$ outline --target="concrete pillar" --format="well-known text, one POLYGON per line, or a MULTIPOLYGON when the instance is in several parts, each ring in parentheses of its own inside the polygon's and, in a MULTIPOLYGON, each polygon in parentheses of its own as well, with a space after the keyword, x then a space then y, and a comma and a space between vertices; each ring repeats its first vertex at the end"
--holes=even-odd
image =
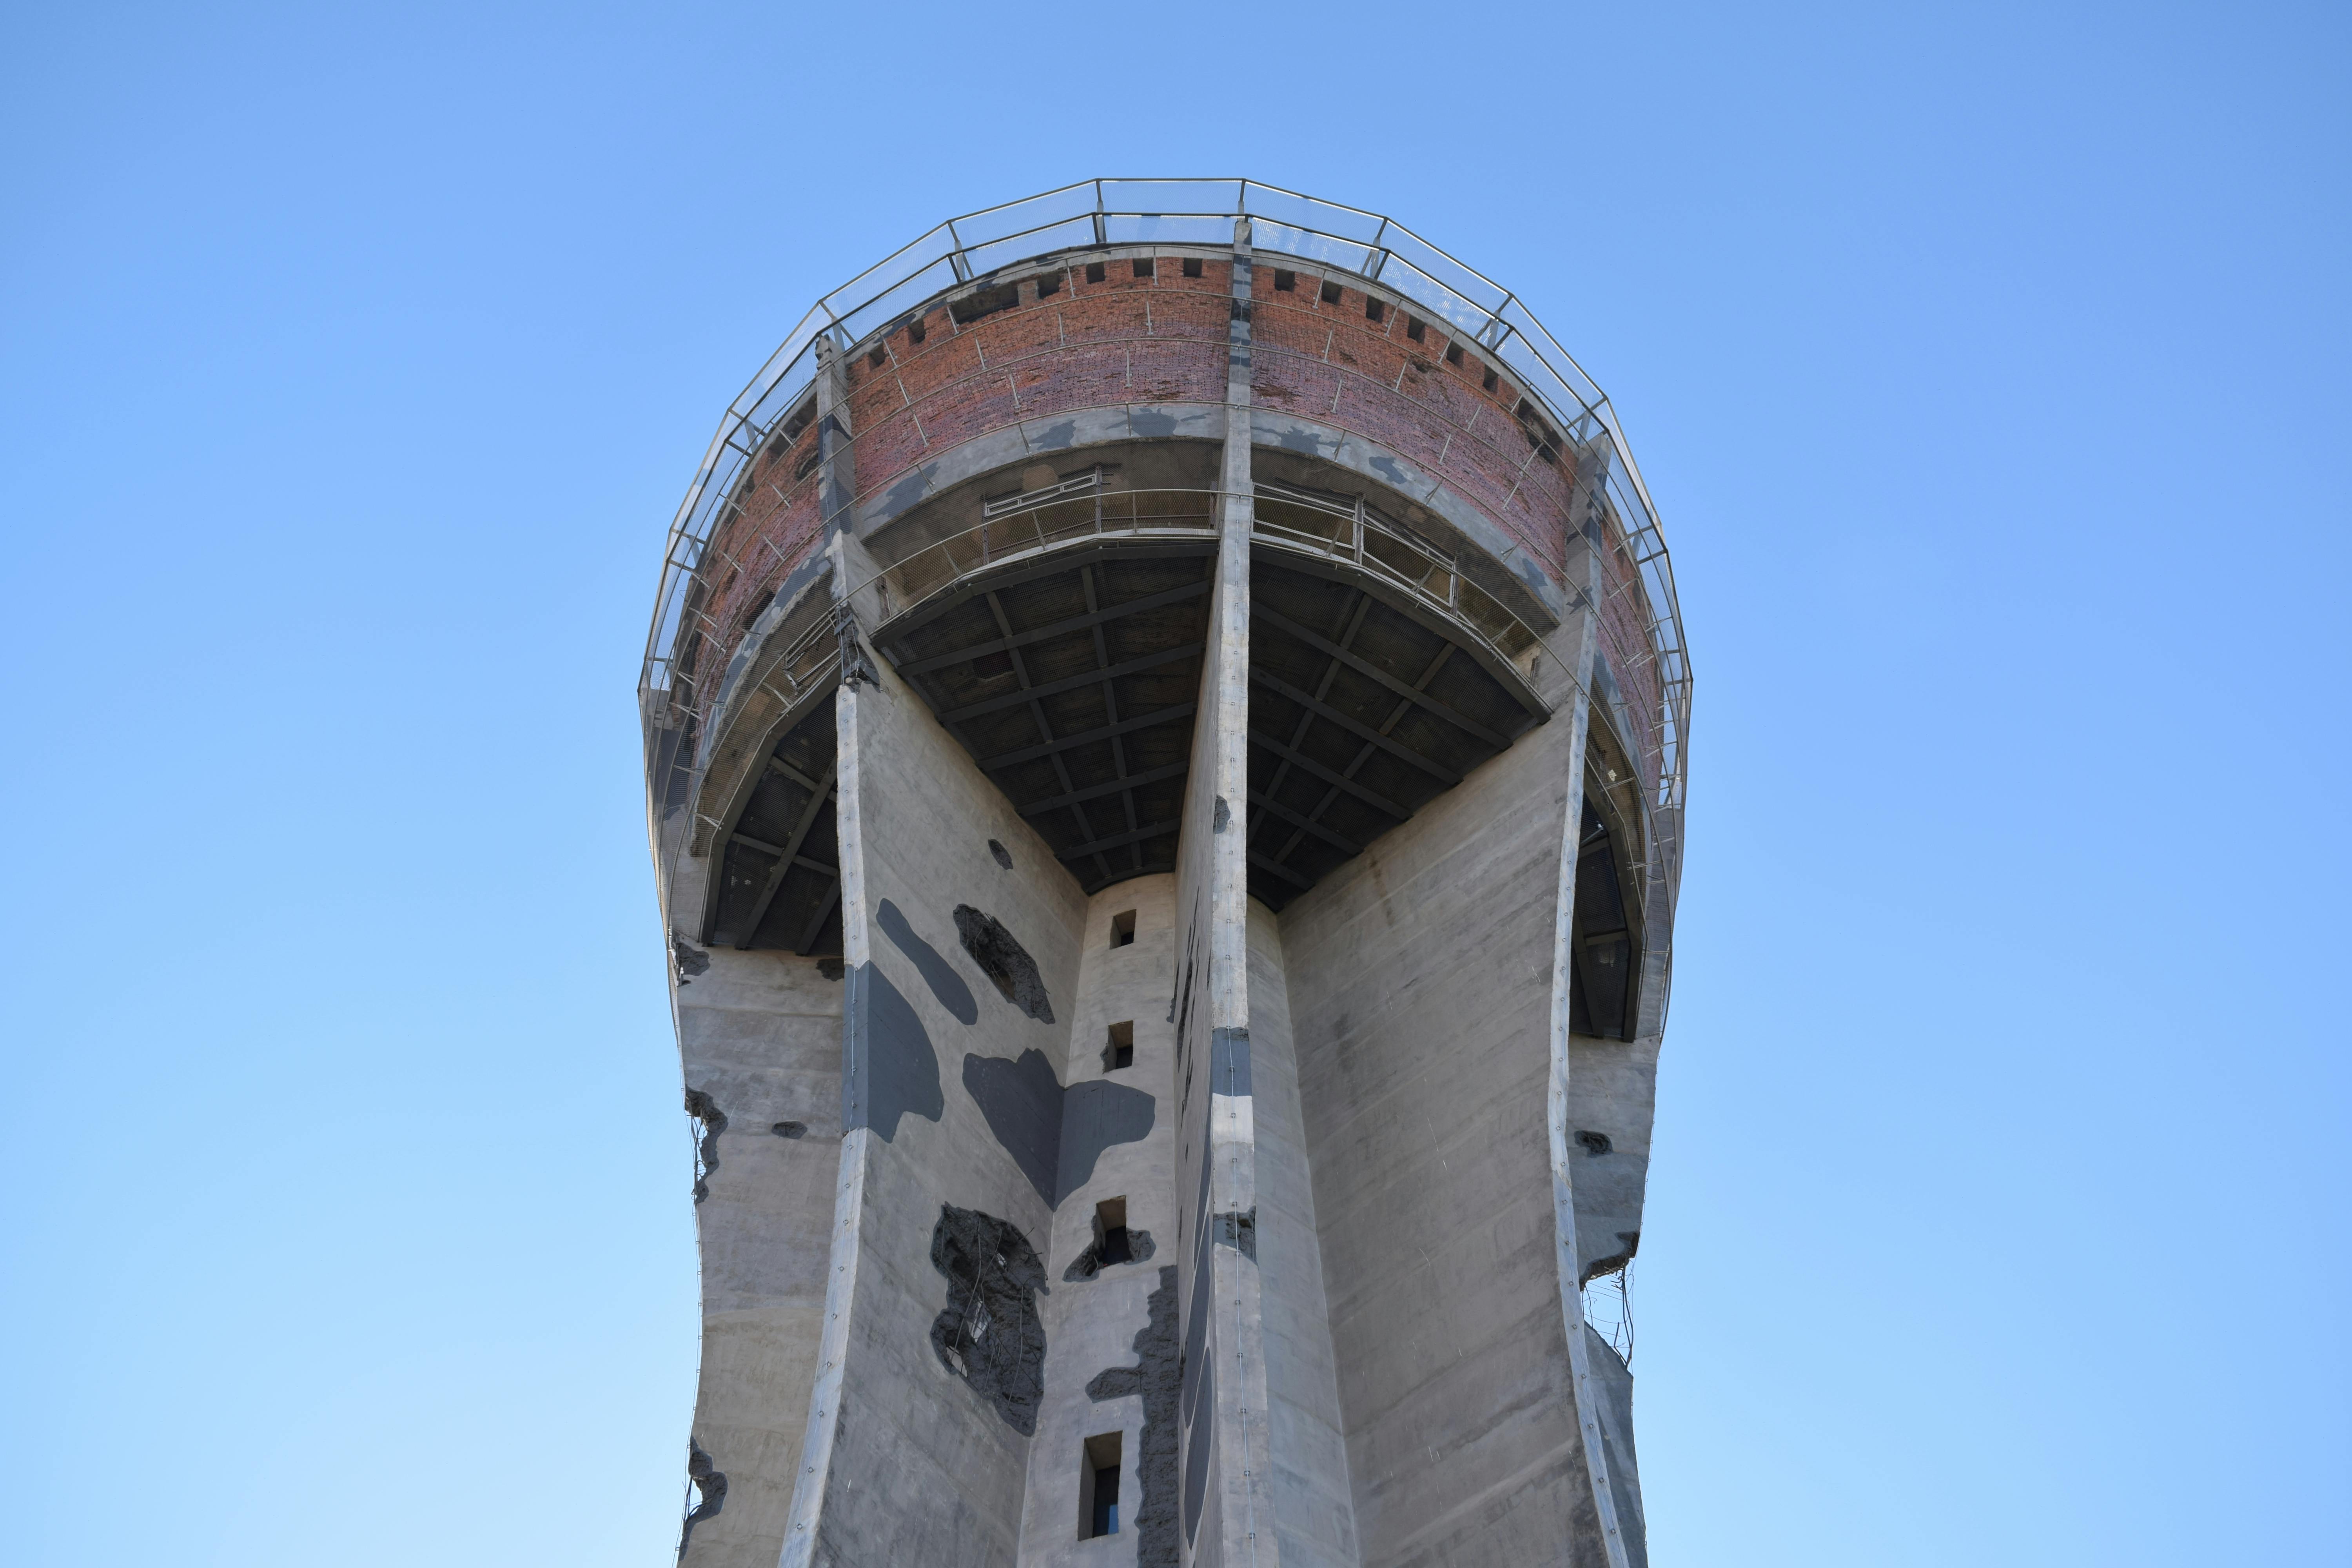
POLYGON ((1182 941, 1176 999, 1181 1190, 1187 1195, 1179 1236, 1183 1314, 1184 1525, 1187 1563, 1207 1565, 1275 1563, 1274 1515, 1268 1490, 1267 1398, 1254 1229, 1256 1206, 1247 960, 1245 822, 1250 531, 1252 527, 1249 231, 1244 218, 1236 221, 1228 346, 1226 428, 1220 481, 1220 542, 1182 833, 1178 887, 1182 941))
POLYGON ((1287 1568, 1355 1568, 1360 1561, 1356 1529, 1280 929, 1276 916, 1254 900, 1247 908, 1254 1153, 1256 1175, 1255 1238, 1273 1464, 1269 1479, 1281 1563, 1287 1568))

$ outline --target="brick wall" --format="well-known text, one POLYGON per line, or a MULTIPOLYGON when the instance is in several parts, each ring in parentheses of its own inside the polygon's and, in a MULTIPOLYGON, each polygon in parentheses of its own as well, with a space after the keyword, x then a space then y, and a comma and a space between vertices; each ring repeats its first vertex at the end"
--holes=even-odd
MULTIPOLYGON (((1231 264, 1213 258, 1157 257, 1143 276, 1131 258, 1077 255, 1062 269, 1018 279, 1004 307, 961 322, 948 302, 936 303, 859 345, 846 364, 857 500, 884 489, 933 456, 1017 422, 1088 408, 1155 402, 1223 402, 1231 264)), ((1306 268, 1280 268, 1273 255, 1260 257, 1253 273, 1254 402, 1351 432, 1402 457, 1475 505, 1563 579, 1574 459, 1547 421, 1508 374, 1433 321, 1338 275, 1306 268)), ((767 597, 821 537, 814 423, 772 442, 740 485, 709 549, 698 622, 705 645, 696 661, 703 674, 714 673, 767 597)), ((1656 712, 1656 671, 1646 655, 1646 600, 1621 542, 1610 552, 1602 637, 1618 679, 1641 713, 1656 712)), ((1654 781, 1654 735, 1635 738, 1654 781)), ((715 682, 697 682, 698 706, 715 682)))

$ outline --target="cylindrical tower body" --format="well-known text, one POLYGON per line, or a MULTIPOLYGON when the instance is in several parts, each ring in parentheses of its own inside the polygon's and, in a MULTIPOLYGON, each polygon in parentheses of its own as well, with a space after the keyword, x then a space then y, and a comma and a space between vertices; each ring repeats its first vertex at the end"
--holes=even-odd
POLYGON ((705 1334, 683 1560, 692 1566, 1639 1564, 1645 1559, 1620 1313, 1623 1271, 1637 1247, 1679 857, 1689 681, 1663 541, 1606 402, 1509 294, 1386 219, 1244 182, 1096 182, 953 222, 823 301, 731 410, 674 529, 643 689, 653 837, 697 1164, 705 1334))

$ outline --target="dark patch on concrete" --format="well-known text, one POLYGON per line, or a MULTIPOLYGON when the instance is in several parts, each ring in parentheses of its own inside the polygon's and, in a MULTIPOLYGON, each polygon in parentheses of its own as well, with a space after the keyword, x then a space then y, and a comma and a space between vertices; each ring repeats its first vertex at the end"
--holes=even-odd
POLYGON ((1212 1031, 1210 1071, 1210 1087, 1213 1093, 1236 1097, 1252 1095, 1251 1055, 1249 1031, 1245 1028, 1216 1028, 1212 1031))
POLYGON ((1013 1224, 975 1210, 943 1205, 931 1242, 930 1263, 949 1282, 948 1302, 930 1328, 930 1341, 940 1363, 989 1402, 1003 1420, 1024 1436, 1034 1436, 1040 1400, 1045 1338, 1034 1300, 1046 1288, 1043 1265, 1024 1235, 1013 1224))
POLYGON ((938 1122, 943 1115, 945 1103, 935 1049, 912 1005, 870 960, 855 970, 845 1008, 844 1130, 869 1127, 886 1141, 893 1141, 900 1118, 909 1112, 938 1122))
POLYGON ((1042 449, 1055 449, 1066 448, 1075 443, 1076 420, 1065 420, 1049 426, 1035 436, 1034 444, 1042 449))
POLYGON ((1373 455, 1369 459, 1370 466, 1384 479, 1400 489, 1407 489, 1412 483, 1412 479, 1393 458, 1381 455, 1373 455))
POLYGON ((1280 433, 1278 444, 1283 449, 1312 456, 1320 456, 1323 444, 1314 432, 1300 426, 1293 425, 1285 427, 1280 433))
POLYGON ((1090 1080, 1071 1086, 1064 1094, 1060 1128, 1059 1187, 1062 1196, 1078 1189, 1091 1179, 1100 1152, 1113 1144, 1141 1141, 1150 1133, 1155 1119, 1156 1102, 1154 1096, 1124 1084, 1100 1080, 1090 1080))
POLYGON ((684 1095, 684 1110, 695 1122, 697 1176, 693 1190, 693 1200, 698 1205, 709 1196, 709 1178, 719 1167, 716 1151, 719 1138, 727 1129, 729 1120, 707 1093, 688 1087, 684 1095))
POLYGON ((1219 834, 1224 833, 1230 826, 1231 815, 1228 803, 1225 797, 1219 795, 1215 797, 1213 832, 1219 834))
POLYGON ((1003 869, 1009 870, 1013 869, 1013 860, 1008 849, 998 840, 992 838, 987 843, 992 856, 1003 869))
POLYGON ((1211 1234, 1214 1244, 1234 1247, 1254 1261, 1256 1258, 1255 1206, 1246 1211, 1225 1211, 1214 1215, 1211 1234))
POLYGON ((1612 1152, 1613 1143, 1607 1134, 1590 1131, 1579 1131, 1573 1135, 1577 1143, 1583 1148, 1589 1157, 1597 1157, 1612 1152))
POLYGON ((1633 1260, 1638 1250, 1640 1232, 1616 1232, 1616 1237, 1623 1246, 1620 1251, 1594 1260, 1586 1266, 1579 1282, 1580 1288, 1594 1279, 1615 1272, 1624 1268, 1633 1260))
POLYGON ((1206 1340, 1211 1296, 1211 1275, 1206 1212, 1209 1180, 1208 1161, 1204 1150, 1200 1196, 1192 1217, 1192 1295, 1184 1320, 1185 1339, 1181 1363, 1183 1377, 1183 1421, 1188 1429, 1196 1422, 1200 1380, 1206 1373, 1206 1340))
POLYGON ((962 1080, 993 1134, 1049 1207, 1090 1179, 1102 1151, 1113 1144, 1139 1141, 1149 1134, 1156 1116, 1156 1100, 1147 1092, 1119 1084, 1093 1079, 1064 1090, 1045 1054, 1031 1048, 1013 1060, 967 1054, 963 1063, 962 1080))
POLYGON ((1179 424, 1176 416, 1155 409, 1138 408, 1130 410, 1129 418, 1130 427, 1136 436, 1146 438, 1162 438, 1174 435, 1179 424))
POLYGON ((691 977, 702 974, 709 969, 709 959, 707 952, 690 944, 682 938, 673 935, 673 957, 680 985, 690 984, 691 977))
POLYGON ((961 1074, 965 1088, 978 1104, 992 1134, 1049 1206, 1056 1203, 1062 1133, 1062 1089, 1050 1064, 1043 1052, 1031 1048, 1013 1060, 967 1054, 961 1074))
POLYGON ((698 1493, 698 1504, 684 1517, 677 1558, 683 1563, 695 1525, 721 1512, 728 1488, 727 1477, 714 1468, 712 1458, 690 1437, 689 1447, 688 1475, 698 1493))
POLYGON ((825 958, 819 960, 817 967, 821 976, 826 980, 838 982, 843 978, 845 971, 844 960, 837 958, 825 958))
POLYGON ((1099 1402, 1139 1394, 1143 1404, 1144 1417, 1136 1465, 1140 1500, 1134 1516, 1138 1537, 1138 1568, 1176 1568, 1180 1559, 1176 1510, 1179 1434, 1178 1405, 1181 1374, 1176 1307, 1178 1270, 1171 1265, 1160 1268, 1160 1285, 1148 1299, 1148 1321, 1131 1342, 1139 1360, 1134 1367, 1108 1369, 1093 1377, 1086 1389, 1090 1400, 1099 1402))
POLYGON ((804 1137, 808 1130, 805 1123, 795 1121, 784 1121, 772 1123, 772 1131, 776 1136, 795 1140, 804 1137))
MULTIPOLYGON (((1063 1277, 1066 1282, 1086 1282, 1096 1279, 1104 1266, 1099 1255, 1102 1243, 1096 1241, 1089 1244, 1065 1271, 1063 1277)), ((1136 1263, 1148 1262, 1155 1255, 1156 1247, 1150 1231, 1131 1228, 1127 1232, 1131 1257, 1126 1261, 1136 1263)), ((1163 1270, 1163 1274, 1173 1275, 1171 1268, 1163 1270)))
POLYGON ((969 1026, 977 1023, 979 1005, 967 984, 947 959, 915 932, 904 915, 889 899, 881 900, 877 914, 877 923, 892 942, 913 962, 939 1004, 960 1022, 969 1026))
POLYGON ((1192 1386, 1184 1396, 1190 1407, 1185 1431, 1184 1520, 1186 1542, 1194 1542, 1206 1489, 1207 1478, 1216 1437, 1214 1373, 1203 1358, 1195 1359, 1189 1346, 1182 1373, 1192 1386))
POLYGON ((1049 997, 1034 960, 1003 924, 991 916, 968 905, 958 905, 953 916, 963 948, 1005 998, 1034 1020, 1050 1026, 1054 1021, 1049 997))
POLYGON ((932 476, 932 466, 928 465, 910 473, 890 487, 886 495, 884 509, 886 515, 895 516, 921 500, 928 489, 932 476))

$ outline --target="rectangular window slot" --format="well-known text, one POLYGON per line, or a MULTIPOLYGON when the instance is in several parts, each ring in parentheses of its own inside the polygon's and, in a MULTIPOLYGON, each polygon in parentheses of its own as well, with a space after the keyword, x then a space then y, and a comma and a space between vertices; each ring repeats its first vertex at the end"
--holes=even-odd
POLYGON ((1041 300, 1057 295, 1062 287, 1062 277, 1058 273, 1040 276, 1036 281, 1036 296, 1041 300))
POLYGON ((1203 277, 1203 264, 1201 258, 1185 258, 1181 263, 1181 271, 1184 278, 1196 279, 1203 277))
POLYGON ((950 304, 950 316, 960 324, 969 324, 996 312, 1015 308, 1019 303, 1017 284, 1004 284, 977 290, 950 304))
POLYGON ((1444 353, 1447 363, 1456 366, 1462 365, 1464 362, 1464 353, 1459 343, 1451 343, 1444 353))
POLYGON ((1383 321, 1385 313, 1385 304, 1376 299, 1367 298, 1365 305, 1365 315, 1368 320, 1376 322, 1383 321))
POLYGON ((887 363, 887 347, 878 346, 870 352, 868 358, 869 368, 879 369, 887 363))
POLYGON ((1097 1205, 1096 1225, 1098 1259, 1104 1265, 1130 1262, 1134 1259, 1128 1227, 1126 1199, 1122 1196, 1103 1201, 1097 1205))
POLYGON ((1086 272, 1086 280, 1089 283, 1099 283, 1106 280, 1106 264, 1099 262, 1087 264, 1086 272))
POLYGON ((1274 287, 1276 291, 1288 292, 1296 292, 1297 273, 1293 270, 1277 268, 1274 274, 1274 287))
POLYGON ((1498 383, 1498 374, 1489 367, 1485 373, 1482 379, 1482 388, 1488 393, 1496 392, 1498 383))
POLYGON ((916 344, 924 342, 927 333, 927 328, 923 319, 918 318, 909 322, 908 331, 909 342, 916 344))
POLYGON ((1117 948, 1133 944, 1135 940, 1136 911, 1130 910, 1115 915, 1111 923, 1110 947, 1117 948))
POLYGON ((1425 340, 1426 324, 1418 318, 1408 315, 1407 320, 1406 336, 1413 342, 1422 342, 1425 340))
POLYGON ((1320 285, 1319 299, 1323 304, 1339 304, 1341 300, 1341 286, 1334 281, 1326 280, 1320 285))
POLYGON ((1138 279, 1150 279, 1155 277, 1155 258, 1135 258, 1132 263, 1133 276, 1138 279))
POLYGON ((1084 1438, 1082 1454, 1080 1539, 1093 1539, 1118 1533, 1118 1508, 1123 1433, 1115 1432, 1084 1438))
POLYGON ((1109 1024, 1103 1058, 1106 1072, 1130 1068, 1134 1061, 1134 1023, 1130 1020, 1109 1024))

